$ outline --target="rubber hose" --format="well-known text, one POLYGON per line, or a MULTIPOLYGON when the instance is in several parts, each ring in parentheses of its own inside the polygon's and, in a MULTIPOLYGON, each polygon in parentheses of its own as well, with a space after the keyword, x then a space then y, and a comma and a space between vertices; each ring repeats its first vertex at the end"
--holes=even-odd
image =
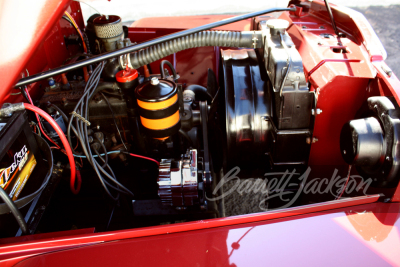
POLYGON ((210 46, 233 47, 239 47, 254 48, 254 37, 261 41, 261 33, 252 31, 233 32, 231 31, 203 31, 201 32, 189 35, 152 46, 134 53, 130 54, 131 64, 135 69, 158 60, 167 56, 187 49, 201 47, 210 46))
POLYGON ((173 78, 176 82, 177 78, 177 74, 175 69, 173 65, 167 60, 163 60, 162 62, 161 60, 160 67, 160 74, 162 79, 165 79, 164 65, 167 64, 172 72, 173 74, 173 78))

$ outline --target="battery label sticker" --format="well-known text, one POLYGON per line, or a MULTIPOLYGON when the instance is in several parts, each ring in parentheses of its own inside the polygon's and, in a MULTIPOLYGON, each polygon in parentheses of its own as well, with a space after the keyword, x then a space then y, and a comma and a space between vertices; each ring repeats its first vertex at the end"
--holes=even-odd
POLYGON ((35 167, 37 162, 33 154, 29 152, 25 145, 21 150, 15 153, 13 159, 14 159, 13 163, 6 168, 0 168, 0 185, 9 195, 12 200, 16 200, 17 199, 35 167))

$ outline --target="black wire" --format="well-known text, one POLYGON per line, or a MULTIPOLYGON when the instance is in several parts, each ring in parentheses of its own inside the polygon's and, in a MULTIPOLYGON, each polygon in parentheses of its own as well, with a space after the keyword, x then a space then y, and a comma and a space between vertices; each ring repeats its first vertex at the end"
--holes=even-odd
POLYGON ((126 150, 128 151, 128 149, 126 145, 123 140, 121 133, 116 120, 115 114, 109 101, 107 97, 101 92, 102 93, 100 93, 105 100, 108 105, 109 108, 112 114, 112 115, 114 122, 115 125, 119 135, 122 143, 126 150))
POLYGON ((29 234, 28 227, 26 222, 21 213, 9 196, 0 185, 0 197, 8 207, 10 210, 12 214, 13 214, 19 225, 23 234, 29 234))
POLYGON ((110 216, 106 227, 105 231, 108 231, 110 225, 114 212, 115 208, 117 203, 115 203, 112 208, 110 216))
POLYGON ((178 79, 177 74, 175 69, 171 63, 167 60, 163 60, 162 62, 161 60, 160 66, 160 70, 161 78, 164 79, 165 79, 164 66, 166 64, 168 65, 171 70, 173 74, 173 79, 176 80, 178 79))
MULTIPOLYGON (((72 22, 67 16, 62 16, 63 19, 69 22, 78 34, 78 38, 80 36, 80 34, 73 23, 72 22)), ((83 49, 84 45, 85 47, 84 40, 82 40, 82 38, 81 38, 78 39, 81 39, 82 46, 83 49)), ((63 65, 65 63, 64 61, 63 65)))
POLYGON ((326 7, 331 20, 332 25, 337 36, 337 37, 341 37, 339 35, 339 32, 336 26, 332 12, 329 4, 327 0, 324 0, 325 4, 326 7))
POLYGON ((123 97, 123 95, 118 93, 114 93, 106 90, 103 90, 102 93, 113 96, 121 98, 123 97))
MULTIPOLYGON (((100 182, 106 193, 112 200, 117 201, 119 198, 119 193, 127 194, 133 196, 132 192, 117 181, 117 178, 109 165, 103 157, 99 159, 104 162, 103 167, 93 156, 90 141, 88 137, 88 125, 80 119, 72 115, 68 122, 67 133, 68 142, 72 145, 71 138, 71 128, 79 141, 83 151, 82 151, 86 158, 98 177, 100 182), (115 196, 111 193, 109 189, 117 191, 115 196), (74 122, 75 127, 72 126, 74 122)), ((105 62, 101 62, 94 70, 87 83, 86 84, 83 95, 78 101, 73 111, 80 115, 88 121, 89 116, 89 102, 96 92, 100 79, 101 74, 105 64, 105 62)), ((106 152, 105 148, 102 149, 106 152)))
MULTIPOLYGON (((68 123, 69 120, 65 113, 57 106, 51 103, 50 102, 50 107, 54 108, 62 117, 64 121, 64 123, 68 123)), ((71 147, 71 149, 74 155, 80 155, 83 153, 76 152, 73 147, 72 144, 73 143, 69 143, 71 147)), ((76 131, 75 127, 71 125, 71 126, 73 130, 75 134, 76 132, 76 131)), ((78 138, 77 136, 76 138, 78 138)))
POLYGON ((147 67, 149 71, 149 74, 153 74, 152 69, 150 64, 147 64, 147 67))
POLYGON ((67 62, 75 58, 80 57, 89 57, 93 55, 89 54, 83 53, 79 53, 75 55, 68 58, 64 60, 61 66, 63 66, 67 62))
MULTIPOLYGON (((84 154, 86 155, 85 151, 86 147, 84 147, 84 141, 78 131, 78 120, 76 120, 76 126, 74 127, 73 128, 72 123, 76 117, 72 116, 68 121, 67 133, 67 137, 72 150, 74 154, 78 155, 82 155, 82 153, 77 153, 79 152, 74 151, 73 146, 71 140, 71 128, 77 137, 80 142, 83 149, 84 154)), ((75 113, 77 111, 77 107, 82 104, 83 100, 83 98, 91 92, 90 90, 92 89, 93 85, 92 83, 95 78, 100 78, 100 76, 97 77, 97 75, 101 74, 101 71, 104 66, 104 64, 99 64, 95 69, 89 79, 85 87, 85 90, 83 95, 79 100, 75 108, 74 109, 75 113), (99 66, 103 66, 100 68, 99 70, 99 66)), ((83 132, 80 133, 83 134, 83 132)))
POLYGON ((22 87, 24 88, 20 88, 21 93, 28 103, 30 103, 29 99, 25 90, 26 86, 22 87))
POLYGON ((103 165, 102 167, 103 169, 107 167, 108 163, 108 156, 107 151, 104 145, 101 141, 102 140, 100 140, 96 138, 99 144, 103 150, 104 154, 105 154, 105 158, 103 160, 103 158, 94 146, 92 144, 92 148, 98 157, 103 161, 103 165))

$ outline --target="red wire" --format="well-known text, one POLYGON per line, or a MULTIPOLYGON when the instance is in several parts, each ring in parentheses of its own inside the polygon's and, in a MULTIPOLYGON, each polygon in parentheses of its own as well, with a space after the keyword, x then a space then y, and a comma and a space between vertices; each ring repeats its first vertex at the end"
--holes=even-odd
POLYGON ((53 128, 57 133, 61 141, 64 146, 66 153, 68 157, 71 170, 70 185, 70 186, 72 193, 76 194, 80 191, 81 183, 81 178, 78 174, 77 184, 77 186, 75 189, 76 167, 73 154, 70 146, 67 139, 59 125, 55 122, 53 118, 43 110, 35 106, 30 104, 24 103, 25 110, 26 109, 35 112, 36 116, 38 117, 39 115, 43 117, 53 128))
MULTIPOLYGON (((44 131, 41 124, 39 116, 37 113, 35 113, 38 123, 40 129, 44 136, 52 143, 56 146, 57 146, 57 148, 61 149, 59 145, 52 140, 44 131)), ((33 102, 30 95, 28 90, 27 89, 26 87, 25 90, 25 91, 27 95, 29 101, 32 106, 33 104, 33 102)))
POLYGON ((76 150, 79 144, 79 140, 77 140, 77 143, 74 149, 75 150, 76 150))
POLYGON ((147 157, 131 153, 128 154, 131 156, 136 157, 152 161, 154 162, 159 166, 160 164, 157 160, 147 157))

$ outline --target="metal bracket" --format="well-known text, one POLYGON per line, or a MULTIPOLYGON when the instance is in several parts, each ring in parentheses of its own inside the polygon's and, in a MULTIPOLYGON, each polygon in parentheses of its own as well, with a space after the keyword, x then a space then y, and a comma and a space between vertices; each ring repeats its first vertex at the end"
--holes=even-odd
POLYGON ((203 181, 206 185, 210 186, 212 182, 212 178, 210 168, 210 160, 208 144, 208 134, 207 136, 208 130, 207 124, 208 122, 208 109, 207 102, 205 101, 199 101, 201 118, 202 130, 203 139, 204 153, 204 160, 203 177, 203 181))

